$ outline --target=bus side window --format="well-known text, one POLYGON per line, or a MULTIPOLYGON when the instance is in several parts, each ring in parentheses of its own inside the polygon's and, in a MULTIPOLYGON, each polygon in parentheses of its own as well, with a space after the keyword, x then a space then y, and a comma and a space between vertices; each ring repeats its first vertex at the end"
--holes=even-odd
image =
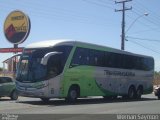
POLYGON ((146 57, 147 61, 148 70, 153 70, 154 68, 154 60, 151 58, 147 58, 146 57))
POLYGON ((89 56, 87 53, 88 53, 87 49, 83 48, 76 48, 75 52, 72 59, 71 66, 80 65, 85 65, 89 64, 90 57, 89 56))
POLYGON ((105 53, 104 55, 105 52, 97 50, 95 50, 95 55, 94 53, 95 59, 95 66, 97 66, 104 67, 105 61, 104 57, 105 59, 105 53))
POLYGON ((73 56, 71 63, 71 66, 75 66, 80 65, 80 62, 82 58, 81 52, 78 47, 77 49, 76 47, 76 49, 73 56))
POLYGON ((112 67, 113 62, 112 64, 113 61, 112 60, 112 54, 108 52, 105 52, 105 66, 108 67, 112 67))

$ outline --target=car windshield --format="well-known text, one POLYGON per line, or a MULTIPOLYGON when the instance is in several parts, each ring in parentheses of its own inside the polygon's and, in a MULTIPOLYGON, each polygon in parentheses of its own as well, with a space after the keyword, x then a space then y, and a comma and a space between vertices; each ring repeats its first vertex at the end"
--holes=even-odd
POLYGON ((49 72, 49 68, 50 69, 52 65, 53 66, 60 64, 62 66, 57 68, 59 68, 59 73, 61 73, 64 67, 66 61, 71 50, 71 46, 59 46, 57 47, 52 48, 34 49, 25 49, 22 56, 21 56, 17 72, 16 76, 16 80, 23 82, 33 82, 45 80, 50 78, 48 76, 49 72), (48 64, 46 65, 41 64, 41 61, 44 56, 50 52, 60 52, 63 54, 57 55, 53 55, 49 61, 48 59, 48 64))
POLYGON ((12 78, 8 77, 0 77, 0 84, 7 83, 12 83, 12 81, 13 83, 12 78))

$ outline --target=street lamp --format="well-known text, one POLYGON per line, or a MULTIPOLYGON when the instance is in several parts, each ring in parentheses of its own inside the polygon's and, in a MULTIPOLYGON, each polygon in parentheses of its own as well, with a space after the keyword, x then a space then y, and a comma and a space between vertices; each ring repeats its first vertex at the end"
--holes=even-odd
POLYGON ((144 16, 148 16, 150 14, 147 13, 145 13, 141 15, 134 20, 125 32, 126 34, 129 30, 134 24, 138 19, 144 16))
POLYGON ((143 13, 145 14, 141 15, 138 17, 133 21, 125 32, 122 32, 122 38, 121 49, 124 50, 124 47, 125 37, 126 39, 125 35, 130 29, 138 19, 144 16, 148 16, 150 14, 146 13, 143 13))

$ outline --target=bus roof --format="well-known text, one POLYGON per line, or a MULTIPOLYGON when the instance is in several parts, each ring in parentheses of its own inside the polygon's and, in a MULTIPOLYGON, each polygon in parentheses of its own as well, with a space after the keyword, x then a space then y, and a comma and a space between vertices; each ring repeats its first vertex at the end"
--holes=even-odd
POLYGON ((68 41, 72 41, 68 39, 58 39, 56 40, 52 40, 42 41, 30 44, 27 46, 25 47, 28 48, 43 48, 52 47, 56 45, 56 44, 63 43, 68 41))
POLYGON ((150 56, 142 55, 129 52, 120 50, 118 49, 113 48, 105 46, 95 44, 84 42, 76 41, 69 39, 56 39, 58 40, 54 40, 42 41, 30 44, 27 46, 26 47, 27 49, 36 48, 46 48, 55 46, 60 45, 70 45, 72 46, 76 44, 78 46, 89 46, 89 48, 92 48, 95 49, 93 48, 100 49, 98 48, 107 49, 107 51, 118 53, 131 55, 138 56, 146 57, 150 57, 153 58, 150 56))

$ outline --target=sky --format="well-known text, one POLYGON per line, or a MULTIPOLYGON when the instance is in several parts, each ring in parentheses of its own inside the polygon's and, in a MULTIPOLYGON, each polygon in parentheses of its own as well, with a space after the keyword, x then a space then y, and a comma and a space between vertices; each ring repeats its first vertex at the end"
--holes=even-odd
MULTIPOLYGON (((119 10, 123 8, 121 3, 117 4, 116 5, 114 0, 1 0, 0 5, 0 48, 8 48, 13 47, 13 44, 9 43, 5 37, 3 28, 6 17, 14 10, 18 10, 22 11, 29 16, 31 23, 31 29, 28 38, 21 44, 19 44, 19 47, 24 47, 29 44, 36 42, 45 40, 64 39, 69 39, 86 42, 102 45, 118 49, 121 49, 121 32, 122 12, 115 12, 115 9, 119 10)), ((155 70, 160 72, 160 33, 160 0, 133 0, 126 3, 126 8, 132 7, 132 10, 127 10, 125 16, 125 31, 126 37, 125 46, 125 50, 130 52, 144 55, 148 55, 154 57, 155 61, 155 70), (143 15, 147 12, 148 16, 143 15)), ((2 61, 13 55, 13 53, 0 53, 0 67, 3 67, 2 61)), ((118 2, 123 0, 117 0, 118 2)))

